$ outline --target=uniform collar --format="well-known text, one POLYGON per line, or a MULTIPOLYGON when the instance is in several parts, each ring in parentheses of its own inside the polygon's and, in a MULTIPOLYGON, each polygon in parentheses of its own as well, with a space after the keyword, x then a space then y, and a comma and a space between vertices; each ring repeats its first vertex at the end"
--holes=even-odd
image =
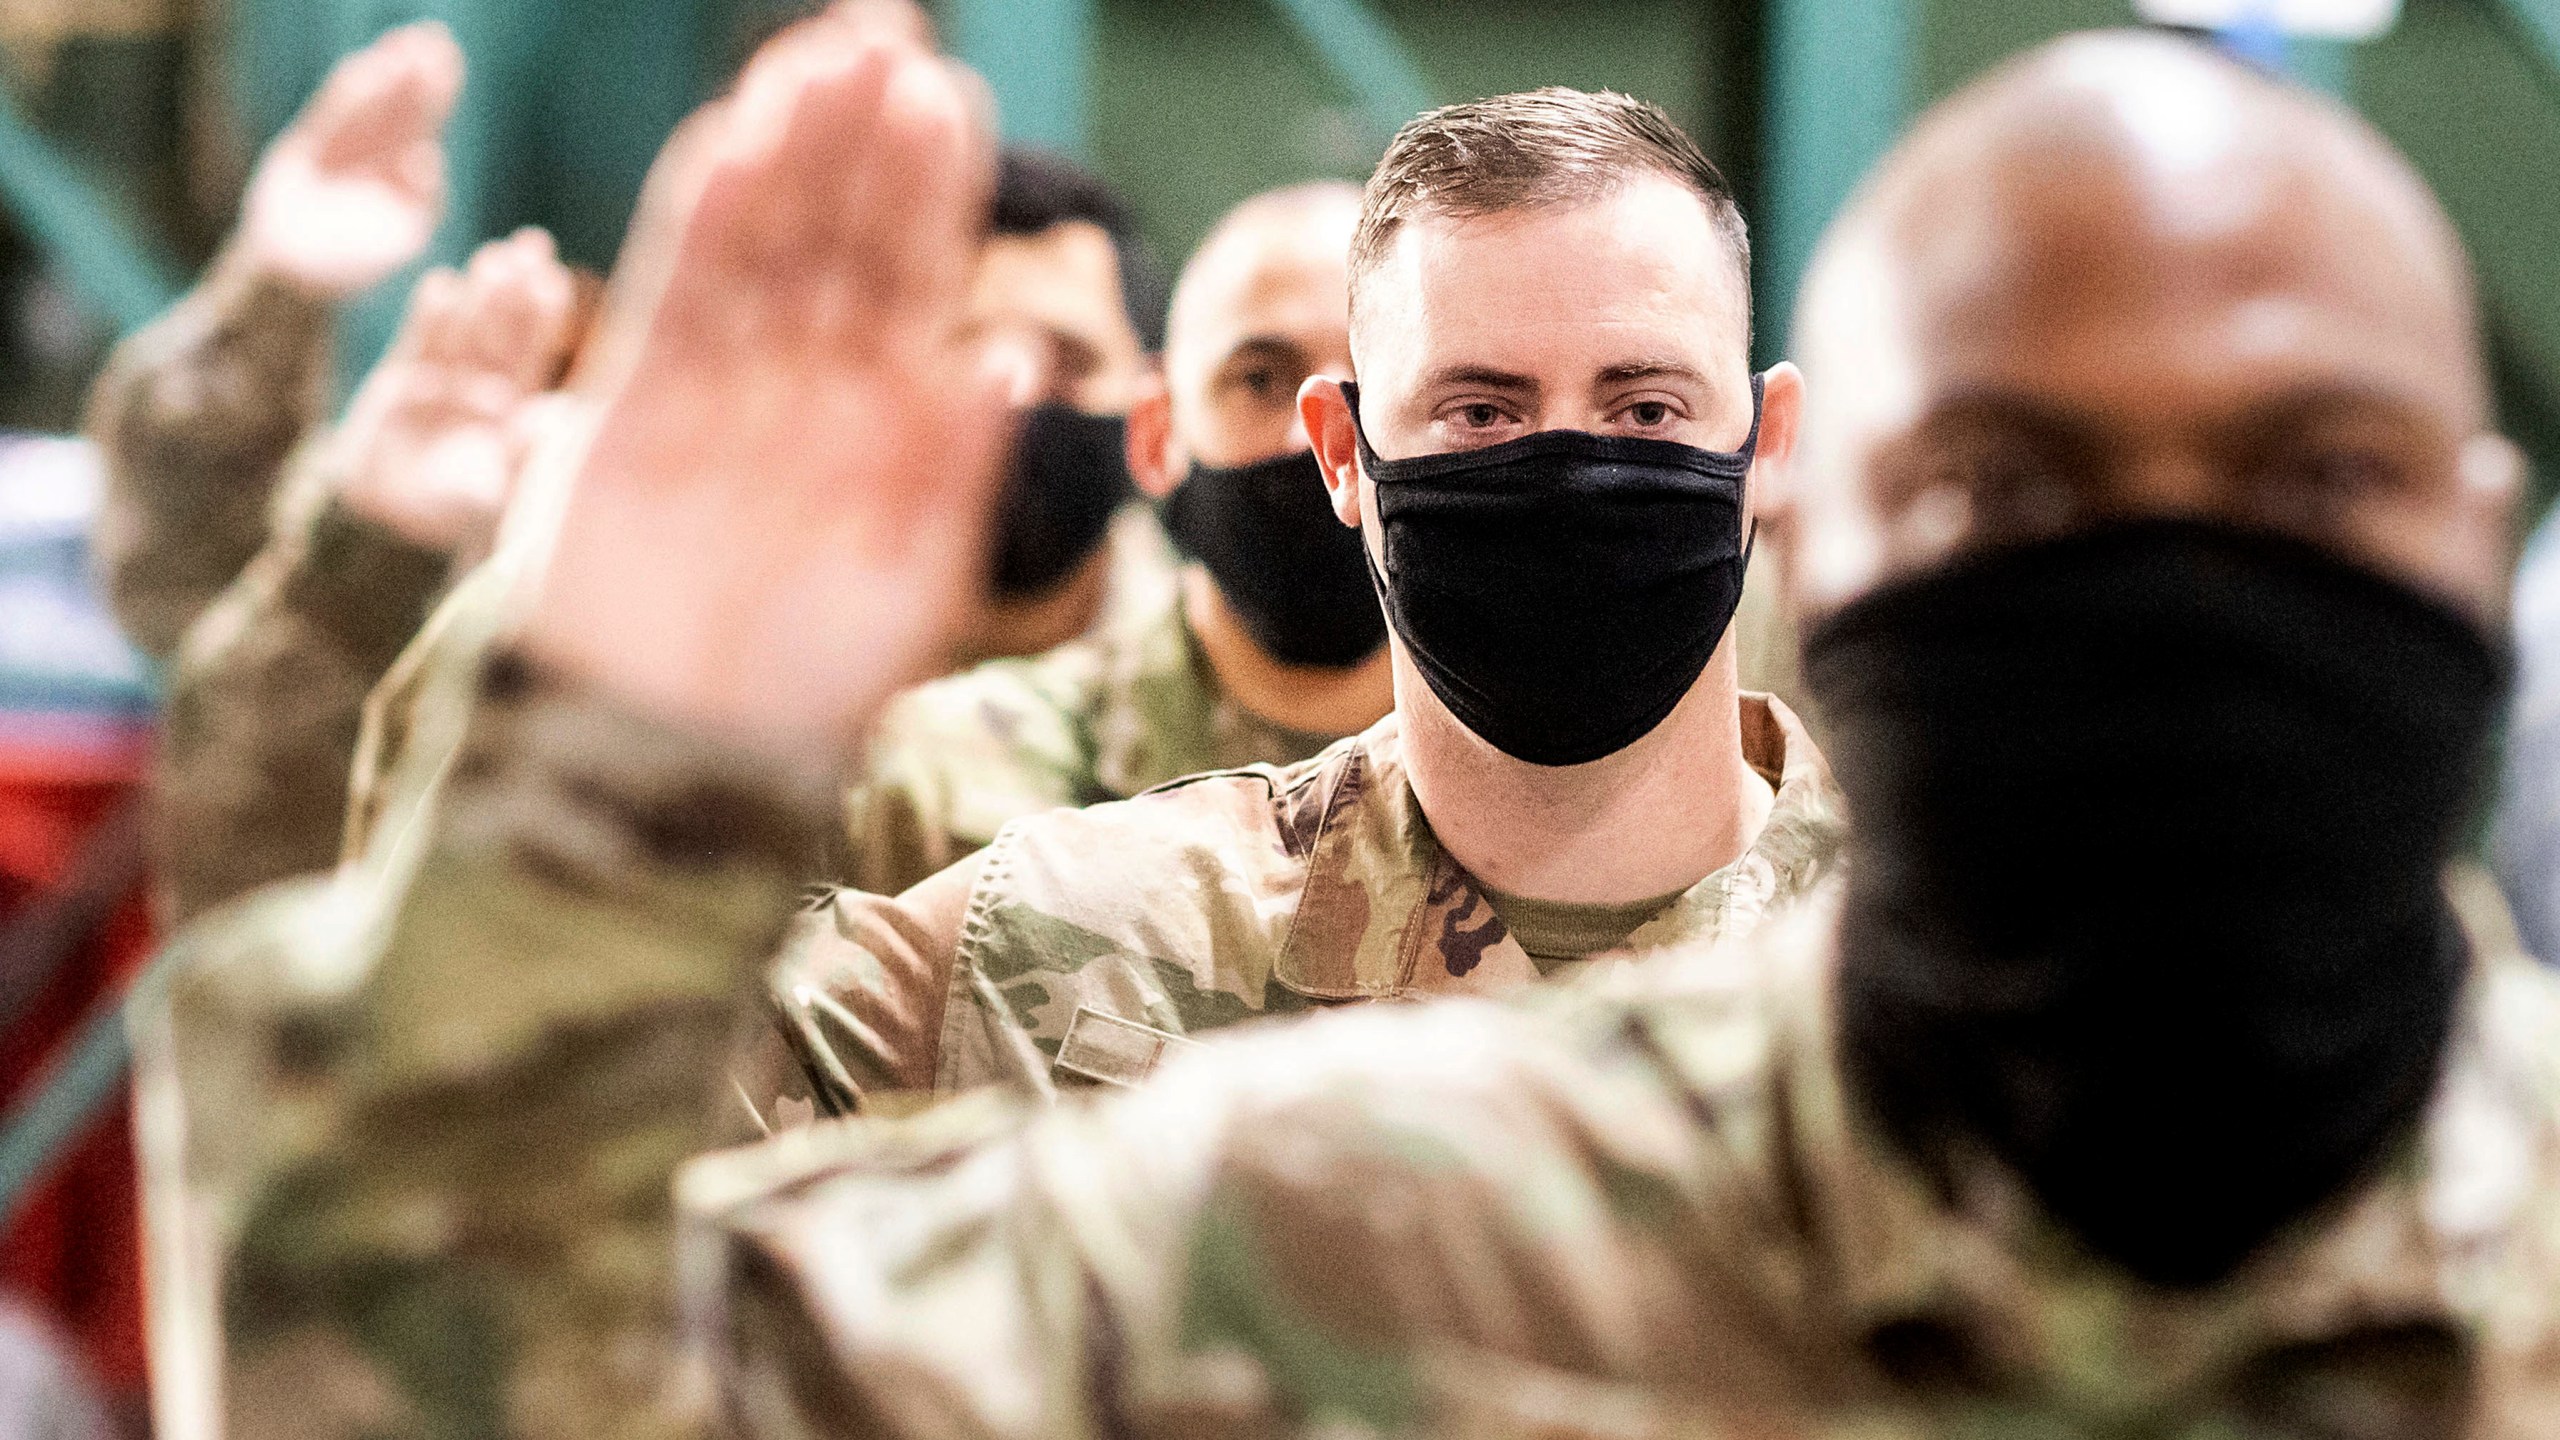
POLYGON ((1106 793, 1125 798, 1186 775, 1263 764, 1289 764, 1320 749, 1325 739, 1278 726, 1245 711, 1225 694, 1188 624, 1177 585, 1154 607, 1134 613, 1095 638, 1099 689, 1093 715, 1094 776, 1106 793))
POLYGON ((2042 1215, 2021 1184, 1989 1158, 1960 1166, 1945 1195, 1901 1159, 1853 1103, 1839 1068, 1832 989, 1838 886, 1794 915, 1768 950, 1791 974, 1772 990, 1789 1013, 1777 1018, 1791 1145, 1803 1166, 1820 1283, 1837 1295, 1847 1331, 1875 1347, 1917 1325, 1952 1337, 2002 1391, 2028 1390, 2098 1412, 2165 1399, 2226 1376, 2238 1362, 2378 1328, 2438 1327, 2460 1338, 2487 1309, 2478 1299, 2497 1288, 2503 1239, 2517 1231, 2519 1215, 2554 1185, 2550 1138, 2498 1057, 2518 1048, 2495 1040, 2495 1029, 2528 1012, 2547 1038, 2555 1009, 2549 980, 2499 943, 2453 886, 2479 955, 2442 1080, 2418 1137, 2364 1186, 2278 1239, 2227 1282, 2191 1295, 2148 1288, 2090 1256, 2042 1215))
MULTIPOLYGON (((1305 862, 1304 883, 1275 963, 1274 978, 1293 992, 1323 1000, 1374 999, 1406 994, 1503 992, 1538 981, 1539 969, 1509 933, 1475 880, 1442 850, 1418 804, 1402 761, 1400 721, 1392 714, 1362 734, 1335 746, 1285 780, 1281 795, 1283 841, 1305 862)), ((1747 932, 1776 901, 1807 889, 1838 841, 1841 815, 1826 765, 1797 717, 1774 697, 1747 693, 1741 697, 1744 755, 1777 790, 1763 831, 1739 859, 1698 882, 1628 939, 1628 951, 1747 932)))

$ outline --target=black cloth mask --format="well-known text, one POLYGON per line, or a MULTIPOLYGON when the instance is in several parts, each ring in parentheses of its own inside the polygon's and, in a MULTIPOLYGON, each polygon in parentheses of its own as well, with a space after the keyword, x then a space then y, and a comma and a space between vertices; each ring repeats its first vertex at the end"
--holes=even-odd
POLYGON ((1388 460, 1375 455, 1358 423, 1358 389, 1346 383, 1363 468, 1374 484, 1384 570, 1373 577, 1393 627, 1434 694, 1469 730, 1516 759, 1551 767, 1585 763, 1621 750, 1657 727, 1694 684, 1721 641, 1739 602, 1749 552, 1742 526, 1744 489, 1759 434, 1761 379, 1754 376, 1752 429, 1740 451, 1714 452, 1656 439, 1549 430, 1481 449, 1388 460))
POLYGON ((1853 823, 1838 955, 1843 1063, 1861 1101, 1922 1170, 1946 1182, 1964 1154, 1996 1156, 2090 1249, 2154 1284, 2192 1288, 2220 1280, 2283 1227, 2343 1192, 2415 1133, 2450 1033, 2469 952, 2440 886, 2482 784, 2508 663, 2483 629, 2433 599, 2290 538, 2191 521, 2155 519, 1996 552, 1876 590, 1809 632, 1806 676, 1853 823))
POLYGON ((998 595, 1008 598, 1032 597, 1061 583, 1099 548, 1116 510, 1135 493, 1125 460, 1125 420, 1122 416, 1089 414, 1065 404, 1045 403, 1028 410, 1017 432, 1011 466, 996 502, 993 580, 998 595))
POLYGON ((1354 665, 1374 653, 1385 637, 1385 620, 1369 580, 1360 533, 1340 523, 1331 506, 1320 466, 1311 452, 1300 451, 1233 468, 1196 466, 1163 504, 1162 515, 1168 533, 1181 550, 1202 562, 1250 634, 1271 656, 1291 665, 1341 668, 1354 665))

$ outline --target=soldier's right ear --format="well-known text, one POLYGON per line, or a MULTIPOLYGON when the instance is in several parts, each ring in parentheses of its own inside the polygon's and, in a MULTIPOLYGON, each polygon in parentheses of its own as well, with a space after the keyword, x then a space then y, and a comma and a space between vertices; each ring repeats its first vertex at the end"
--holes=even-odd
POLYGON ((1299 417, 1325 479, 1329 501, 1338 519, 1347 527, 1360 528, 1360 514, 1357 427, 1346 382, 1319 374, 1305 379, 1298 394, 1299 417))
POLYGON ((1178 486, 1189 468, 1187 455, 1181 454, 1178 440, 1173 431, 1169 390, 1160 369, 1151 366, 1136 383, 1125 425, 1125 452, 1127 467, 1139 491, 1150 500, 1163 500, 1178 486))

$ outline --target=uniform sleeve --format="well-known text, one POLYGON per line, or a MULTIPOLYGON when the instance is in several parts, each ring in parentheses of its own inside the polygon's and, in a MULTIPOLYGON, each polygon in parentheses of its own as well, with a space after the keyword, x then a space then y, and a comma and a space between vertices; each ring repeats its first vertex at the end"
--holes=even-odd
POLYGON ((470 1435, 692 1437, 703 1433, 709 1390, 683 1368, 670 1266, 673 1175, 702 1146, 736 1022, 790 921, 832 800, 832 778, 804 774, 664 728, 502 651, 484 667, 458 747, 411 839, 325 883, 351 910, 326 942, 283 956, 265 928, 237 918, 269 891, 208 916, 188 933, 228 930, 221 957, 186 964, 172 983, 161 1069, 185 1121, 157 1149, 152 1202, 197 1283, 158 1288, 193 1296, 194 1369, 229 1416, 228 1439, 470 1435))
POLYGON ((979 868, 973 856, 893 899, 848 889, 827 890, 801 910, 766 978, 764 1007, 749 1019, 730 1068, 738 1108, 722 1139, 741 1141, 790 1129, 819 1117, 858 1114, 887 1094, 931 1091, 935 1083, 940 1034, 963 922, 979 868))
POLYGON ((294 492, 275 537, 189 633, 169 677, 168 730, 159 765, 158 875, 173 918, 180 922, 264 883, 328 868, 339 858, 347 822, 349 782, 367 698, 425 621, 452 572, 449 553, 413 543, 341 505, 324 447, 307 450, 290 484, 294 492))
POLYGON ((105 461, 106 488, 95 551, 105 589, 130 639, 156 658, 171 655, 192 623, 238 575, 267 540, 271 502, 290 453, 319 420, 328 390, 330 307, 283 284, 248 275, 236 262, 218 261, 204 282, 172 310, 119 345, 92 391, 86 427, 105 461))
POLYGON ((1808 1368, 1826 1349, 1814 1331, 1802 1240, 1752 1148, 1772 1144, 1765 1112, 1737 1131, 1664 1060, 1644 1018, 1611 1008, 1544 1018, 1453 1000, 1418 1011, 1392 1006, 1274 1027, 1182 1059, 1140 1090, 1091 1105, 970 1104, 902 1122, 832 1121, 781 1142, 695 1161, 681 1187, 687 1272, 705 1278, 704 1324, 746 1435, 957 1437, 1799 1433, 1756 1429, 1815 1391, 1808 1368))

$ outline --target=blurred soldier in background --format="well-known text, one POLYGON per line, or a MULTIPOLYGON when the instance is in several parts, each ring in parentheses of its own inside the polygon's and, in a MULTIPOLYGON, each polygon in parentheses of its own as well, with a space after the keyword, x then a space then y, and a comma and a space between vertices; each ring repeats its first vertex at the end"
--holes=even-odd
POLYGON ((1163 287, 1124 200, 1097 176, 1056 155, 1015 148, 1001 155, 990 235, 972 289, 969 324, 1013 380, 1012 400, 1023 414, 996 520, 989 586, 957 656, 960 661, 1043 652, 1113 619, 1156 610, 1171 587, 1172 564, 1160 532, 1135 500, 1125 458, 1124 417, 1147 376, 1147 355, 1162 341, 1163 287))
MULTIPOLYGON (((486 535, 528 439, 526 405, 556 384, 581 326, 569 314, 570 280, 537 231, 485 247, 466 274, 423 278, 400 339, 369 375, 339 432, 309 445, 271 526, 283 449, 312 419, 277 397, 314 389, 325 360, 325 310, 295 297, 349 293, 416 255, 432 225, 433 130, 393 153, 413 191, 385 190, 386 132, 418 129, 417 78, 435 61, 460 62, 439 26, 398 29, 348 61, 262 164, 239 242, 204 290, 127 347, 102 383, 95 408, 120 503, 106 570, 136 628, 155 637, 194 622, 211 599, 200 583, 240 572, 243 541, 266 548, 174 659, 155 848, 163 903, 178 922, 264 882, 327 868, 345 845, 350 778, 365 700, 486 535)), ((1141 339, 1161 298, 1124 206, 1097 178, 1050 156, 1008 153, 972 304, 973 331, 1003 355, 1027 414, 1005 495, 993 586, 960 654, 1003 654, 1046 645, 1129 611, 1157 617, 1172 603, 1171 561, 1161 534, 1130 491, 1118 416, 1146 375, 1141 339)), ((431 121, 440 122, 452 94, 438 89, 431 121)))
POLYGON ((891 704, 865 748, 861 777, 849 793, 843 878, 856 889, 894 895, 989 843, 1007 821, 1043 810, 1126 798, 1183 775, 1256 763, 1290 764, 1375 721, 1392 705, 1382 620, 1353 535, 1335 520, 1293 405, 1298 384, 1310 374, 1349 374, 1345 265, 1359 192, 1344 184, 1276 191, 1244 202, 1205 238, 1174 290, 1161 377, 1146 380, 1129 418, 1128 461, 1144 494, 1165 499, 1166 524, 1196 566, 1152 605, 1034 660, 996 662, 919 688, 891 704))
POLYGON ((155 881, 175 924, 256 885, 327 868, 339 858, 364 702, 422 626, 457 570, 482 559, 539 414, 534 404, 559 384, 577 336, 576 283, 541 231, 486 244, 463 272, 435 269, 420 279, 401 329, 336 426, 304 447, 290 468, 272 536, 253 562, 190 629, 171 666, 157 789, 155 881))
POLYGON ((424 252, 440 218, 444 178, 440 133, 463 84, 463 56, 442 25, 425 21, 394 30, 338 63, 313 100, 261 158, 244 199, 240 226, 193 295, 118 347, 92 393, 88 429, 107 465, 107 504, 98 529, 98 563, 128 634, 151 655, 169 657, 187 629, 267 542, 276 488, 291 450, 318 424, 327 398, 332 306, 400 271, 424 252))
POLYGON ((733 1411, 760 1434, 2061 1434, 2535 1437, 2560 1417, 2560 993, 2520 953, 2486 884, 2449 869, 2485 768, 2506 666, 2494 637, 2519 457, 2493 432, 2467 271, 2449 226, 2405 163, 2349 115, 2172 39, 2110 36, 2061 41, 1958 95, 1895 151, 1829 236, 1805 294, 1806 440, 1789 491, 1812 625, 1807 659, 1859 826, 1840 888, 1753 939, 1620 971, 1622 993, 1326 1018, 1186 1057, 1134 1096, 1040 1114, 988 1103, 902 1123, 842 1123, 696 1165, 682 1191, 699 1218, 687 1273, 726 1271, 730 1306, 701 1325, 727 1347, 733 1411))

